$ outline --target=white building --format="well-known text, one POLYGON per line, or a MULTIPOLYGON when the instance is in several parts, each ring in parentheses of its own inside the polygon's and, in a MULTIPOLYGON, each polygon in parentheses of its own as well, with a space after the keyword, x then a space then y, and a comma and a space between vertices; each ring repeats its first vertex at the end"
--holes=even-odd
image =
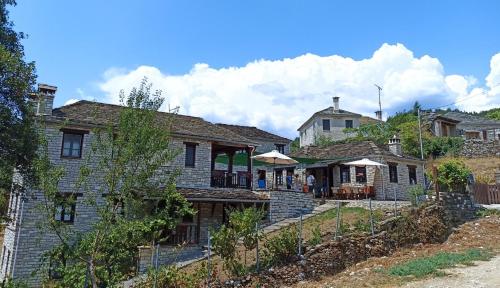
POLYGON ((300 147, 314 145, 316 141, 319 137, 326 137, 335 141, 342 140, 348 136, 344 131, 345 128, 358 128, 360 125, 360 119, 362 115, 344 110, 339 108, 339 97, 333 97, 333 106, 319 111, 315 113, 305 122, 298 128, 300 135, 300 147))

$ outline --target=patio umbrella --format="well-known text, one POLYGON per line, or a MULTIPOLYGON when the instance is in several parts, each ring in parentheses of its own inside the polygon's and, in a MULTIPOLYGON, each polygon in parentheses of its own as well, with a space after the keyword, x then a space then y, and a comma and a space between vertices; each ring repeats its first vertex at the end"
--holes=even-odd
MULTIPOLYGON (((387 166, 387 165, 374 161, 371 160, 367 158, 362 158, 364 159, 344 163, 344 165, 357 166, 377 166, 375 167, 387 166)), ((385 199, 385 195, 384 182, 383 175, 382 177, 382 188, 384 196, 384 200, 385 199)), ((380 170, 383 174, 383 170, 381 169, 380 170)))
POLYGON ((272 163, 273 165, 273 177, 272 188, 274 189, 275 172, 274 169, 276 164, 283 165, 291 164, 295 164, 299 162, 285 155, 280 153, 276 150, 273 150, 273 151, 253 156, 251 157, 254 159, 263 162, 268 163, 272 163))

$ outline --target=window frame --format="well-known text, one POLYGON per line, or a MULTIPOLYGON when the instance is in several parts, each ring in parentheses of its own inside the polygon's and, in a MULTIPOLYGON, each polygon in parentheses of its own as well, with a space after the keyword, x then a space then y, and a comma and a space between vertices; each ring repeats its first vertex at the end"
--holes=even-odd
POLYGON ((416 185, 417 183, 417 166, 413 165, 407 165, 409 178, 409 184, 412 185, 416 185), (413 179, 412 174, 414 174, 414 178, 413 179), (414 180, 413 184, 412 181, 412 180, 414 180))
POLYGON ((366 166, 355 166, 355 171, 356 183, 367 183, 367 171, 366 166), (358 171, 360 171, 359 173, 363 173, 363 175, 358 177, 358 171))
POLYGON ((398 183, 398 164, 396 163, 388 163, 389 175, 389 182, 392 183, 398 183), (392 171, 393 170, 395 171, 392 171))
POLYGON ((274 184, 279 185, 283 185, 283 170, 278 169, 276 170, 275 171, 275 175, 276 183, 274 184))
POLYGON ((275 144, 275 146, 276 150, 280 153, 285 154, 285 144, 275 144))
POLYGON ((342 184, 347 183, 351 183, 350 166, 344 165, 340 165, 340 183, 342 184), (347 171, 347 182, 344 182, 343 176, 343 172, 346 171, 347 171))
POLYGON ((54 215, 53 216, 55 221, 68 224, 73 224, 75 220, 76 216, 76 209, 77 197, 82 196, 82 194, 78 193, 62 193, 64 194, 59 194, 56 200, 57 202, 60 198, 59 203, 54 203, 55 207, 54 215), (69 204, 64 202, 70 197, 74 197, 74 203, 69 204), (65 219, 67 208, 71 209, 70 210, 70 218, 69 220, 65 220, 65 219), (60 219, 55 218, 59 215, 60 219), (61 207, 61 209, 60 210, 57 208, 61 207))
POLYGON ((331 123, 330 119, 322 119, 322 123, 323 131, 331 131, 331 123), (325 123, 328 123, 328 125, 326 126, 325 123), (327 128, 329 129, 325 129, 325 127, 329 127, 327 128))
POLYGON ((346 119, 345 122, 345 128, 354 128, 354 124, 352 119, 346 119), (348 127, 347 123, 350 123, 350 127, 348 127))
MULTIPOLYGON (((84 135, 89 133, 90 132, 84 130, 66 129, 62 129, 59 131, 63 132, 61 144, 61 148, 60 157, 64 159, 81 159, 83 154, 83 149, 84 135), (64 155, 65 134, 66 135, 76 135, 80 136, 80 147, 78 156, 64 155)), ((72 146, 74 142, 71 142, 70 150, 72 153, 72 146)))
POLYGON ((199 143, 189 142, 184 142, 185 148, 185 167, 190 168, 195 168, 196 166, 196 152, 198 144, 199 143), (192 158, 192 164, 190 160, 188 163, 188 148, 192 149, 193 153, 192 158))

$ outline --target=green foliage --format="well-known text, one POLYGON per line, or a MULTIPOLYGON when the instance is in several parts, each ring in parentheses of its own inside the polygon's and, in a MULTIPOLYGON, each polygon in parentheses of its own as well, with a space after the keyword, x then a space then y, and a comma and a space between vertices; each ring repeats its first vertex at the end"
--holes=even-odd
POLYGON ((471 174, 471 169, 467 168, 464 162, 460 160, 456 159, 451 159, 442 163, 437 167, 438 177, 438 183, 445 186, 450 192, 454 191, 458 192, 463 191, 467 183, 467 179, 469 174, 471 174))
POLYGON ((5 216, 8 193, 11 187, 14 168, 20 173, 24 175, 25 181, 31 180, 31 162, 34 157, 37 146, 33 122, 34 116, 30 101, 30 94, 36 81, 35 67, 34 63, 25 61, 24 49, 21 42, 25 37, 23 33, 14 32, 14 24, 9 18, 8 6, 15 6, 17 1, 12 0, 0 1, 0 214, 5 216))
POLYGON ((300 148, 300 139, 301 138, 297 137, 290 143, 290 150, 291 152, 295 152, 299 150, 300 148))
POLYGON ((262 261, 265 267, 270 267, 274 265, 279 265, 287 262, 297 254, 298 250, 298 245, 299 237, 297 229, 294 227, 290 228, 282 229, 278 235, 266 240, 264 244, 263 254, 262 261))
POLYGON ((202 262, 202 265, 195 271, 191 273, 186 272, 182 270, 174 265, 161 267, 156 273, 154 270, 149 270, 147 276, 146 280, 140 283, 140 287, 148 288, 151 287, 161 287, 184 288, 192 288, 201 287, 200 284, 204 282, 207 276, 208 271, 206 262, 202 262), (153 284, 156 282, 156 285, 153 284))
POLYGON ((322 242, 322 238, 320 226, 318 225, 317 225, 313 228, 312 233, 312 238, 306 243, 311 246, 315 246, 321 243, 322 242))
POLYGON ((0 284, 0 288, 27 288, 30 286, 21 280, 17 280, 7 279, 2 283, 0 284))
POLYGON ((257 230, 257 226, 260 222, 264 215, 264 211, 254 207, 250 207, 243 210, 239 210, 229 211, 229 226, 223 225, 218 229, 211 229, 211 242, 214 253, 220 256, 224 262, 224 268, 230 273, 235 276, 242 276, 248 272, 248 268, 246 265, 246 256, 248 251, 256 248, 258 242, 262 237, 260 230, 257 230), (239 257, 237 250, 238 239, 242 239, 243 245, 245 249, 244 254, 244 264, 237 261, 239 257))
POLYGON ((353 227, 354 232, 362 232, 360 233, 366 232, 370 232, 371 228, 371 226, 369 220, 370 219, 363 219, 359 218, 354 222, 353 227))
POLYGON ((335 143, 335 141, 331 138, 324 135, 315 135, 314 140, 314 145, 321 147, 326 147, 331 145, 335 143))
POLYGON ((483 260, 482 261, 488 260, 492 257, 491 253, 483 250, 475 249, 470 249, 460 253, 444 252, 439 252, 438 254, 413 260, 406 263, 397 265, 392 267, 388 270, 388 274, 395 276, 407 276, 412 275, 416 277, 423 277, 429 275, 441 276, 444 274, 438 270, 453 267, 458 264, 467 265, 473 265, 473 261, 483 260))
POLYGON ((406 192, 413 206, 418 206, 417 199, 418 198, 422 196, 425 195, 425 191, 423 186, 421 185, 414 185, 410 187, 409 187, 406 192))
POLYGON ((496 216, 500 216, 500 210, 496 209, 488 209, 482 208, 478 210, 477 210, 475 214, 479 217, 496 216))
POLYGON ((424 150, 425 154, 433 157, 434 158, 447 155, 452 156, 456 156, 461 150, 464 144, 464 139, 461 137, 433 137, 424 142, 424 150))
POLYGON ((45 259, 66 259, 66 266, 61 269, 63 287, 82 287, 87 270, 92 286, 111 286, 127 278, 134 269, 134 257, 137 251, 137 246, 150 243, 155 244, 165 239, 184 215, 193 213, 189 203, 175 190, 175 174, 157 173, 177 155, 177 151, 170 148, 170 134, 167 128, 169 123, 158 118, 157 111, 163 102, 159 91, 151 95, 151 87, 145 79, 138 89, 133 89, 127 97, 121 92, 122 109, 116 123, 110 123, 105 127, 98 127, 93 132, 92 142, 81 167, 75 191, 85 195, 82 202, 90 208, 97 211, 98 219, 88 232, 82 234, 72 229, 72 225, 68 225, 55 220, 53 216, 57 205, 62 201, 71 204, 74 197, 61 197, 58 190, 58 184, 65 172, 63 167, 53 165, 48 157, 46 140, 35 166, 37 178, 36 188, 43 192, 46 200, 40 208, 45 217, 44 223, 39 223, 41 228, 57 235, 61 243, 45 259))
POLYGON ((495 108, 490 110, 486 113, 485 117, 489 119, 496 120, 500 120, 500 108, 495 108))

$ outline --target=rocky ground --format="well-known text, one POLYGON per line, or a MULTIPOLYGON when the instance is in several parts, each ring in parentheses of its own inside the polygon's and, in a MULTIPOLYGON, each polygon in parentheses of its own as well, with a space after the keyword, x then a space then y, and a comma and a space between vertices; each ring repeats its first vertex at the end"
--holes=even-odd
POLYGON ((481 262, 480 266, 474 267, 450 269, 451 275, 444 278, 430 279, 417 279, 410 277, 397 277, 389 275, 383 271, 397 264, 404 263, 414 258, 432 255, 440 251, 459 252, 472 248, 487 249, 496 254, 500 253, 500 216, 489 216, 462 225, 456 229, 446 242, 440 244, 416 245, 412 247, 399 250, 390 256, 371 258, 353 266, 336 275, 321 278, 314 281, 302 281, 290 286, 294 288, 305 287, 309 288, 316 287, 403 287, 407 286, 412 287, 500 287, 497 283, 500 277, 498 270, 500 260, 496 257, 490 262, 481 262), (461 286, 456 286, 452 283, 462 283, 461 286), (460 269, 466 269, 460 274, 460 269), (480 275, 477 271, 482 271, 480 275))

